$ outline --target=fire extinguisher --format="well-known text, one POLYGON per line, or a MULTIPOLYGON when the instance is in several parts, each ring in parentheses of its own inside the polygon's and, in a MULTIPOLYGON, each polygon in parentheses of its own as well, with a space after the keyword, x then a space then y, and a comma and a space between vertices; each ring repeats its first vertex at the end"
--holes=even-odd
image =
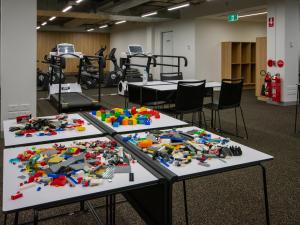
POLYGON ((262 89, 262 94, 267 97, 272 97, 272 86, 271 81, 272 83, 272 77, 270 73, 263 70, 260 72, 263 77, 264 75, 264 85, 262 89))
POLYGON ((272 78, 272 101, 275 102, 280 102, 281 100, 281 81, 280 74, 279 73, 275 74, 272 78))

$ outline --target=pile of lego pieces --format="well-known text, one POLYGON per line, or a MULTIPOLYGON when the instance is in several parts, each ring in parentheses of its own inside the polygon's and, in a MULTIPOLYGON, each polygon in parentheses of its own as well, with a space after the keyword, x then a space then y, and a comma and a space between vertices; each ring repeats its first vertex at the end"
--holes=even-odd
POLYGON ((37 148, 33 147, 17 155, 16 158, 10 159, 10 163, 16 165, 20 170, 21 175, 17 177, 22 180, 19 185, 19 192, 11 196, 12 200, 16 199, 16 196, 22 197, 21 191, 30 188, 35 188, 39 192, 43 186, 49 185, 56 187, 68 185, 72 187, 77 185, 81 185, 84 187, 93 186, 97 186, 103 183, 103 179, 107 179, 110 183, 115 173, 131 173, 130 161, 132 157, 123 151, 123 147, 119 146, 115 141, 105 141, 95 140, 97 141, 87 142, 80 141, 74 142, 70 146, 54 144, 52 148, 37 148))
POLYGON ((156 130, 144 133, 129 135, 124 137, 123 141, 132 143, 138 147, 144 152, 152 156, 153 159, 158 161, 162 164, 167 167, 171 165, 177 166, 181 166, 188 164, 194 160, 198 160, 199 164, 205 166, 209 166, 207 160, 214 158, 222 160, 222 159, 233 156, 238 156, 242 155, 242 151, 240 147, 234 146, 225 146, 230 140, 220 137, 216 138, 212 138, 211 134, 207 133, 204 129, 199 130, 194 130, 184 133, 175 130, 163 131, 156 130))
POLYGON ((137 125, 135 124, 151 125, 151 118, 159 119, 160 118, 160 114, 157 110, 150 109, 143 107, 137 109, 136 107, 132 107, 131 109, 115 108, 111 110, 105 110, 93 111, 92 114, 93 115, 98 118, 102 121, 106 123, 112 124, 113 127, 118 127, 121 125, 137 125))
POLYGON ((79 119, 69 119, 67 115, 66 114, 62 114, 57 116, 53 119, 39 118, 31 118, 31 116, 21 116, 16 118, 17 126, 11 127, 9 129, 10 132, 14 132, 16 137, 20 137, 23 136, 28 137, 32 137, 34 133, 38 136, 48 136, 57 135, 57 132, 68 130, 70 130, 85 131, 84 122, 83 120, 79 119))

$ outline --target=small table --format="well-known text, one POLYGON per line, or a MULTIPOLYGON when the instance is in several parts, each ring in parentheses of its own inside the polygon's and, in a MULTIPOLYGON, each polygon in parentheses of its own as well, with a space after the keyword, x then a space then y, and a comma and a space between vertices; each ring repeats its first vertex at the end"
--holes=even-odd
POLYGON ((125 107, 129 106, 128 105, 128 101, 134 103, 141 105, 142 105, 143 101, 142 88, 148 86, 165 85, 169 85, 173 84, 165 81, 149 81, 145 84, 142 82, 129 82, 127 88, 128 86, 128 94, 129 95, 125 96, 125 107))
MULTIPOLYGON (((174 84, 170 85, 161 85, 149 86, 145 86, 144 89, 149 89, 155 91, 156 101, 158 100, 158 92, 174 92, 176 91, 178 86, 178 82, 181 80, 178 80, 174 81, 169 81, 170 83, 174 82, 174 84)), ((221 87, 221 83, 219 82, 206 82, 206 89, 216 89, 221 87)), ((213 127, 213 110, 211 110, 211 127, 213 127)), ((211 100, 213 104, 214 99, 212 93, 211 100)), ((190 84, 188 85, 192 85, 194 84, 190 84)), ((195 80, 190 80, 193 81, 195 80)))
MULTIPOLYGON (((85 131, 77 131, 75 128, 74 130, 58 131, 56 135, 46 136, 47 135, 42 136, 38 136, 38 132, 32 134, 32 137, 20 136, 15 136, 15 133, 9 131, 9 128, 18 125, 15 120, 7 120, 3 122, 4 132, 4 143, 5 147, 12 147, 37 144, 53 142, 61 141, 72 140, 80 138, 89 138, 97 136, 101 136, 106 135, 104 131, 98 128, 97 128, 79 114, 68 114, 68 119, 72 120, 77 119, 83 120, 84 122, 85 131)), ((41 117, 39 118, 55 119, 55 115, 50 117, 41 117)))
MULTIPOLYGON (((15 213, 15 224, 18 224, 18 215, 21 210, 34 209, 34 217, 33 224, 38 224, 38 211, 40 210, 67 204, 86 201, 87 205, 100 225, 99 219, 101 221, 88 200, 106 196, 111 196, 116 194, 134 190, 139 188, 156 185, 161 182, 162 177, 152 170, 145 167, 143 162, 138 161, 134 163, 131 163, 131 172, 134 173, 134 180, 130 182, 128 173, 115 173, 111 183, 104 179, 104 183, 99 186, 93 187, 83 187, 80 185, 73 187, 66 185, 62 187, 42 186, 41 190, 37 191, 35 187, 29 188, 22 191, 23 197, 16 200, 11 200, 10 196, 18 191, 19 184, 23 181, 18 178, 18 176, 22 175, 17 166, 9 163, 9 160, 16 157, 20 153, 29 148, 27 147, 19 147, 12 149, 4 149, 3 180, 3 204, 2 209, 5 214, 5 221, 8 213, 15 213)), ((37 145, 34 147, 48 148, 52 146, 51 144, 37 145)), ((108 137, 101 137, 96 140, 108 141, 108 137)), ((61 142, 57 144, 67 145, 73 142, 61 142)), ((87 139, 81 141, 91 141, 95 139, 87 139)), ((110 202, 114 205, 115 198, 110 202)), ((110 223, 114 223, 114 219, 111 219, 110 223)))
POLYGON ((150 125, 139 124, 135 125, 121 125, 118 127, 113 127, 111 123, 107 123, 100 120, 102 119, 95 116, 91 114, 93 113, 88 113, 88 116, 90 116, 93 122, 100 127, 105 130, 111 135, 126 133, 139 132, 157 129, 164 129, 162 128, 168 129, 168 128, 185 126, 189 125, 186 122, 179 120, 169 116, 162 113, 160 113, 160 118, 158 119, 153 118, 150 120, 152 120, 150 125))
MULTIPOLYGON (((186 192, 185 189, 185 181, 189 179, 211 175, 225 172, 240 169, 246 168, 254 166, 260 166, 262 170, 262 175, 263 183, 265 211, 266 215, 266 220, 268 225, 270 224, 269 217, 269 211, 267 191, 266 174, 265 167, 260 163, 274 159, 269 155, 256 150, 233 141, 229 141, 228 146, 237 146, 241 147, 242 151, 242 156, 235 156, 228 159, 213 159, 206 161, 209 165, 208 167, 199 165, 197 160, 192 159, 192 162, 184 166, 178 167, 171 165, 167 166, 157 160, 153 160, 151 155, 144 153, 137 145, 130 142, 126 142, 125 146, 140 157, 144 162, 149 164, 153 168, 161 173, 169 182, 169 198, 170 206, 166 207, 171 211, 167 215, 172 215, 172 187, 174 183, 179 181, 183 181, 184 194, 186 215, 186 221, 188 221, 187 214, 186 192)), ((185 132, 193 130, 201 130, 197 127, 184 127, 176 129, 178 131, 185 132)), ((129 135, 117 135, 116 138, 117 140, 122 141, 129 135)), ((138 137, 143 138, 147 134, 141 131, 141 133, 137 133, 138 137)), ((221 136, 208 132, 206 132, 211 134, 213 139, 221 136)), ((172 224, 172 221, 169 222, 165 224, 172 224)))

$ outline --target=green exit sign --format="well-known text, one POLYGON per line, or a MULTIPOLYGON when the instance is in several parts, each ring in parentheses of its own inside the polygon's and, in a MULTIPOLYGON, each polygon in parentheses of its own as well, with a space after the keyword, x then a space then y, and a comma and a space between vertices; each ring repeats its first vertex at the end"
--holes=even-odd
POLYGON ((229 14, 228 17, 228 21, 231 22, 238 21, 238 14, 236 13, 231 13, 233 14, 229 14))

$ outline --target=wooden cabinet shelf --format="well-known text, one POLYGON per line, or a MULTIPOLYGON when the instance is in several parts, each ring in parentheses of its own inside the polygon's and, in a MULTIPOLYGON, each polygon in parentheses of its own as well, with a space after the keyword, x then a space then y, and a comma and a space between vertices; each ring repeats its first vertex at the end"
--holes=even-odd
POLYGON ((256 72, 256 43, 250 42, 222 42, 222 79, 233 79, 244 78, 244 86, 247 86, 247 88, 255 88, 256 72))

